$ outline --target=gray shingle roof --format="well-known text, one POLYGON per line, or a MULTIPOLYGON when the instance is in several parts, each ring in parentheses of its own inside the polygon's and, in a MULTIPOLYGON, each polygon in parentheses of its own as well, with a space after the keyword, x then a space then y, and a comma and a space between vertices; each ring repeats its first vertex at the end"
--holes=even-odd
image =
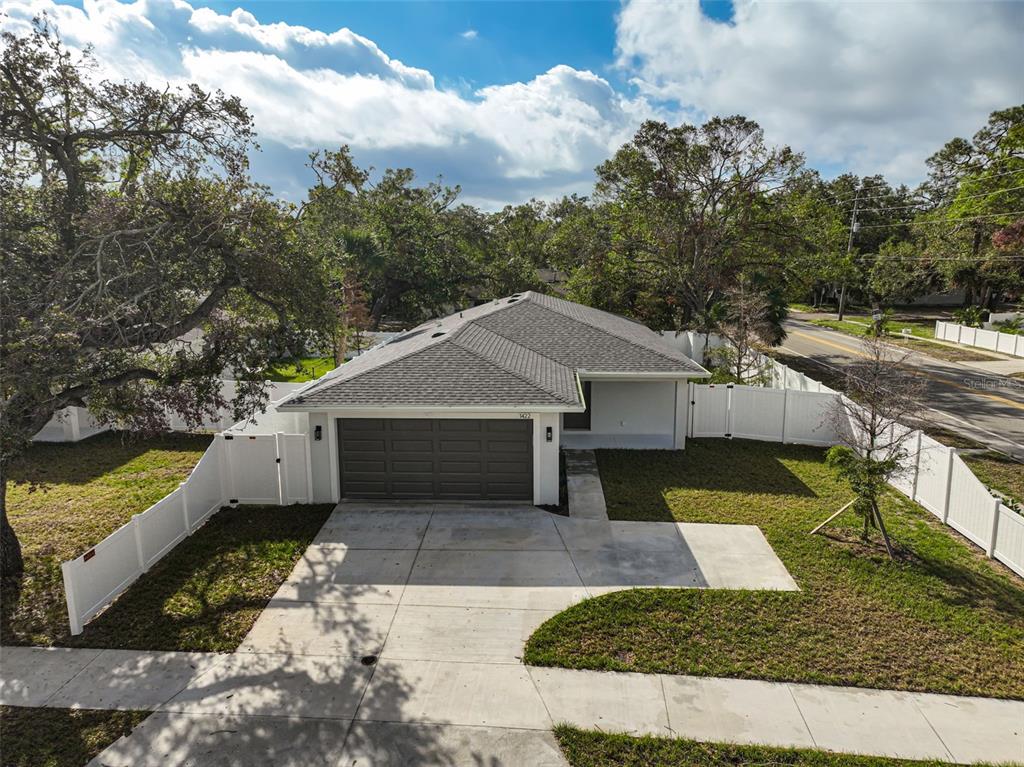
POLYGON ((462 407, 549 406, 568 410, 582 407, 576 375, 578 371, 631 374, 660 373, 682 377, 706 375, 705 371, 651 330, 626 318, 542 294, 528 292, 469 309, 420 326, 334 370, 279 405, 300 409, 395 406, 462 407))

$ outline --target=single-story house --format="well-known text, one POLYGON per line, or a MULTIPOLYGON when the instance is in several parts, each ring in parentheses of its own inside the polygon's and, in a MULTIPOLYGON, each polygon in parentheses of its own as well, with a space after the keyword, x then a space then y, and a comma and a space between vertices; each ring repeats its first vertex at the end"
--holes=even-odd
POLYGON ((276 404, 278 412, 308 412, 311 463, 315 500, 370 499, 526 500, 541 505, 559 502, 559 448, 621 447, 683 449, 689 410, 688 381, 709 374, 664 338, 636 321, 547 295, 526 291, 423 324, 346 363, 276 404))

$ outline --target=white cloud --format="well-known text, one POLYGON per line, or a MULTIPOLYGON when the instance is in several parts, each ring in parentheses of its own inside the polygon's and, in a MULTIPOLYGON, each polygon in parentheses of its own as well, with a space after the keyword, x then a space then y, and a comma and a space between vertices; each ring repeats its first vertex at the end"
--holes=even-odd
POLYGON ((112 77, 146 80, 158 85, 192 82, 238 96, 253 114, 264 155, 254 158, 256 172, 282 194, 297 197, 309 182, 302 162, 310 150, 350 144, 360 162, 382 167, 411 166, 425 178, 443 174, 445 182, 462 184, 468 196, 494 206, 535 196, 552 196, 565 190, 588 191, 594 167, 630 136, 641 120, 653 112, 644 99, 625 98, 595 74, 559 65, 527 82, 485 87, 468 98, 439 88, 430 73, 389 57, 375 43, 346 29, 330 33, 280 23, 263 25, 243 9, 225 15, 178 0, 140 0, 125 4, 112 0, 85 0, 82 10, 47 0, 8 0, 9 25, 24 28, 32 16, 46 11, 72 47, 94 46, 97 60, 112 77))
POLYGON ((711 21, 697 5, 634 0, 623 5, 618 24, 619 64, 632 75, 641 92, 652 98, 673 100, 693 108, 690 116, 743 113, 761 123, 770 138, 806 152, 812 164, 848 167, 862 173, 881 172, 897 180, 916 182, 924 176, 924 159, 955 135, 970 135, 982 125, 991 111, 1024 102, 1024 4, 1000 2, 891 2, 836 3, 735 0, 732 24, 711 21))
POLYGON ((477 30, 470 28, 460 33, 460 37, 466 40, 473 40, 477 39, 479 35, 477 30))

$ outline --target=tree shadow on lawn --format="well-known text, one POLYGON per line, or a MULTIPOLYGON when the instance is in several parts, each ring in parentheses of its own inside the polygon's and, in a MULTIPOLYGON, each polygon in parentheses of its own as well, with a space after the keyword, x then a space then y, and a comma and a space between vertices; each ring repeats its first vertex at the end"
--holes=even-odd
POLYGON ((155 650, 234 651, 329 515, 332 505, 310 506, 224 508, 141 577, 104 612, 86 625, 84 633, 57 643, 67 646, 155 650))
POLYGON ((677 506, 682 500, 678 494, 693 491, 754 496, 786 496, 794 498, 817 498, 818 494, 783 463, 784 457, 803 461, 811 457, 820 460, 820 449, 794 445, 777 445, 747 440, 689 440, 685 450, 596 450, 600 473, 609 509, 633 512, 648 521, 674 521, 671 498, 677 506))
POLYGON ((172 453, 205 451, 213 438, 213 434, 174 433, 145 438, 126 432, 105 432, 75 443, 33 443, 10 467, 8 480, 15 484, 28 484, 33 487, 51 484, 86 484, 106 475, 115 474, 120 467, 152 451, 172 453))

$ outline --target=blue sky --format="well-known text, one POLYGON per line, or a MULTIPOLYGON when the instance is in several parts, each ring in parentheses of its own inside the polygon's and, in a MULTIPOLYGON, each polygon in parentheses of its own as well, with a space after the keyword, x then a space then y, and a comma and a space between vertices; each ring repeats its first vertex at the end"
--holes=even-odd
POLYGON ((194 84, 238 95, 252 112, 262 149, 253 159, 253 173, 285 197, 300 200, 311 179, 303 162, 310 151, 347 144, 364 166, 413 168, 419 176, 462 185, 464 200, 488 207, 591 190, 594 168, 630 138, 644 119, 697 123, 714 114, 743 114, 760 122, 770 143, 790 145, 827 176, 848 170, 913 184, 925 177, 924 160, 950 138, 974 133, 993 110, 1024 102, 1024 3, 950 0, 946 2, 759 2, 755 0, 637 0, 577 2, 281 2, 177 0, 3 0, 5 27, 24 30, 31 16, 47 12, 72 48, 91 45, 105 76, 146 80, 157 86, 194 84))
MULTIPOLYGON (((588 2, 385 2, 255 2, 244 6, 263 23, 280 21, 320 29, 351 28, 406 64, 430 70, 442 86, 471 87, 524 81, 559 64, 597 71, 608 71, 614 60, 616 2, 595 0, 588 2)), ((228 14, 238 3, 197 3, 228 14)))

